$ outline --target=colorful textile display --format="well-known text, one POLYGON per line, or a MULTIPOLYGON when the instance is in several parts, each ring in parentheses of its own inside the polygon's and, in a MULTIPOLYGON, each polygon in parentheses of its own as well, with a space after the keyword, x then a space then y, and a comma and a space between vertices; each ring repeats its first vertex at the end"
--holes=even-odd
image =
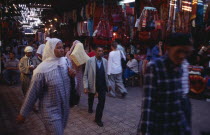
POLYGON ((100 45, 106 45, 111 43, 111 39, 113 35, 112 36, 113 30, 113 29, 109 23, 108 20, 102 19, 101 20, 98 25, 96 29, 93 34, 94 39, 93 39, 95 44, 100 45))
POLYGON ((196 18, 197 6, 198 0, 193 0, 192 3, 192 11, 191 15, 192 13, 190 20, 194 20, 196 18))
POLYGON ((93 36, 97 37, 112 38, 112 28, 107 20, 103 19, 99 22, 99 23, 95 31, 94 32, 93 36))
POLYGON ((201 26, 202 26, 204 22, 203 23, 204 18, 203 20, 204 16, 203 17, 204 13, 204 5, 202 0, 198 0, 197 9, 196 19, 195 22, 196 20, 196 25, 201 26))
POLYGON ((137 27, 139 32, 138 33, 138 38, 143 41, 146 41, 151 39, 156 40, 159 36, 159 30, 163 29, 162 28, 161 22, 162 22, 159 18, 158 13, 156 8, 152 7, 144 7, 144 8, 141 15, 137 20, 135 26, 136 27, 137 27))
POLYGON ((156 8, 152 7, 144 7, 144 8, 141 15, 139 19, 137 19, 135 26, 136 27, 138 28, 138 31, 151 31, 158 30, 162 28, 161 25, 161 20, 159 18, 158 13, 156 8))

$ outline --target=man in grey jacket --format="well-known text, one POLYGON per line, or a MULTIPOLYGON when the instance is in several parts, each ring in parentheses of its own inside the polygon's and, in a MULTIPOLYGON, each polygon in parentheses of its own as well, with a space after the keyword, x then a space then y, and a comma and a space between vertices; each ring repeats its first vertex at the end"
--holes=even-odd
POLYGON ((88 110, 89 113, 93 113, 93 109, 92 109, 95 95, 96 96, 98 96, 98 104, 96 110, 95 121, 98 126, 103 127, 103 122, 101 121, 105 104, 106 93, 109 88, 109 85, 107 71, 107 60, 102 57, 103 55, 103 48, 98 47, 96 50, 96 56, 89 59, 86 64, 83 81, 84 81, 84 88, 85 88, 84 92, 87 93, 88 93, 88 105, 89 109, 88 110))

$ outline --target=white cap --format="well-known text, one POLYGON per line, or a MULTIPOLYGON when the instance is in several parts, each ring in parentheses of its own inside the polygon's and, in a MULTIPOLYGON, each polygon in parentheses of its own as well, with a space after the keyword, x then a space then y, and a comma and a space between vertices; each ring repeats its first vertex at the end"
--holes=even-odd
POLYGON ((27 46, 26 48, 25 46, 24 52, 33 52, 33 48, 31 46, 27 46))

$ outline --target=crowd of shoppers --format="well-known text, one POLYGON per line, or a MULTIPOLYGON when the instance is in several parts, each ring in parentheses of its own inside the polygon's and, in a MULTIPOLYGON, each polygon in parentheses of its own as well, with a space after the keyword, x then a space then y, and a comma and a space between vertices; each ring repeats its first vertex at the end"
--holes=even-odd
POLYGON ((175 33, 168 37, 166 43, 166 52, 164 55, 163 46, 163 41, 157 42, 157 45, 142 49, 140 44, 131 43, 130 49, 123 47, 118 39, 111 44, 111 51, 107 59, 104 58, 104 49, 101 47, 92 48, 90 53, 86 53, 83 44, 77 40, 73 42, 72 46, 66 46, 64 50, 62 40, 55 38, 46 38, 45 43, 40 45, 35 53, 36 48, 31 42, 23 41, 24 47, 24 56, 19 60, 15 57, 15 53, 5 53, 4 55, 8 57, 4 64, 5 69, 3 73, 4 78, 9 85, 17 82, 19 74, 21 79, 22 87, 22 91, 25 97, 20 113, 17 118, 18 123, 24 122, 30 111, 32 111, 37 101, 39 101, 39 110, 48 134, 63 135, 67 122, 70 104, 74 102, 73 106, 79 104, 82 91, 88 95, 88 113, 93 113, 93 108, 94 98, 98 97, 98 103, 96 109, 95 122, 98 126, 103 127, 103 113, 105 106, 106 96, 125 98, 128 92, 123 83, 123 78, 127 81, 130 77, 141 74, 139 63, 143 62, 145 67, 143 88, 144 92, 141 117, 138 128, 137 134, 147 135, 190 135, 191 131, 191 112, 190 103, 187 94, 189 91, 188 66, 187 57, 192 53, 192 43, 189 35, 181 33, 175 33), (141 53, 146 56, 138 58, 141 53), (123 61, 127 61, 124 68, 123 61), (75 93, 71 94, 73 90, 75 93))

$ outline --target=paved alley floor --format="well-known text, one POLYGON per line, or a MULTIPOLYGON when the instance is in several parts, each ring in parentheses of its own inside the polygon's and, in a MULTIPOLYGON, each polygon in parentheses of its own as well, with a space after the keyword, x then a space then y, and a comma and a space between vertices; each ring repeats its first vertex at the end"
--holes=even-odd
MULTIPOLYGON (((128 88, 129 94, 125 99, 113 98, 107 97, 106 102, 103 119, 104 127, 102 128, 99 127, 93 122, 95 113, 91 114, 87 113, 87 95, 82 95, 80 105, 75 107, 70 110, 70 115, 67 126, 65 130, 65 135, 135 135, 137 127, 140 117, 140 112, 142 95, 142 91, 138 86, 133 88, 128 88)), ((16 124, 15 120, 20 108, 23 101, 23 96, 19 86, 10 86, 0 85, 0 135, 45 135, 45 128, 42 122, 40 115, 33 112, 28 116, 24 124, 20 125, 16 124)), ((210 103, 205 101, 192 99, 193 115, 192 119, 193 135, 201 135, 200 132, 203 131, 210 132, 210 103)), ((94 108, 96 108, 97 100, 94 100, 95 104, 94 108)))

